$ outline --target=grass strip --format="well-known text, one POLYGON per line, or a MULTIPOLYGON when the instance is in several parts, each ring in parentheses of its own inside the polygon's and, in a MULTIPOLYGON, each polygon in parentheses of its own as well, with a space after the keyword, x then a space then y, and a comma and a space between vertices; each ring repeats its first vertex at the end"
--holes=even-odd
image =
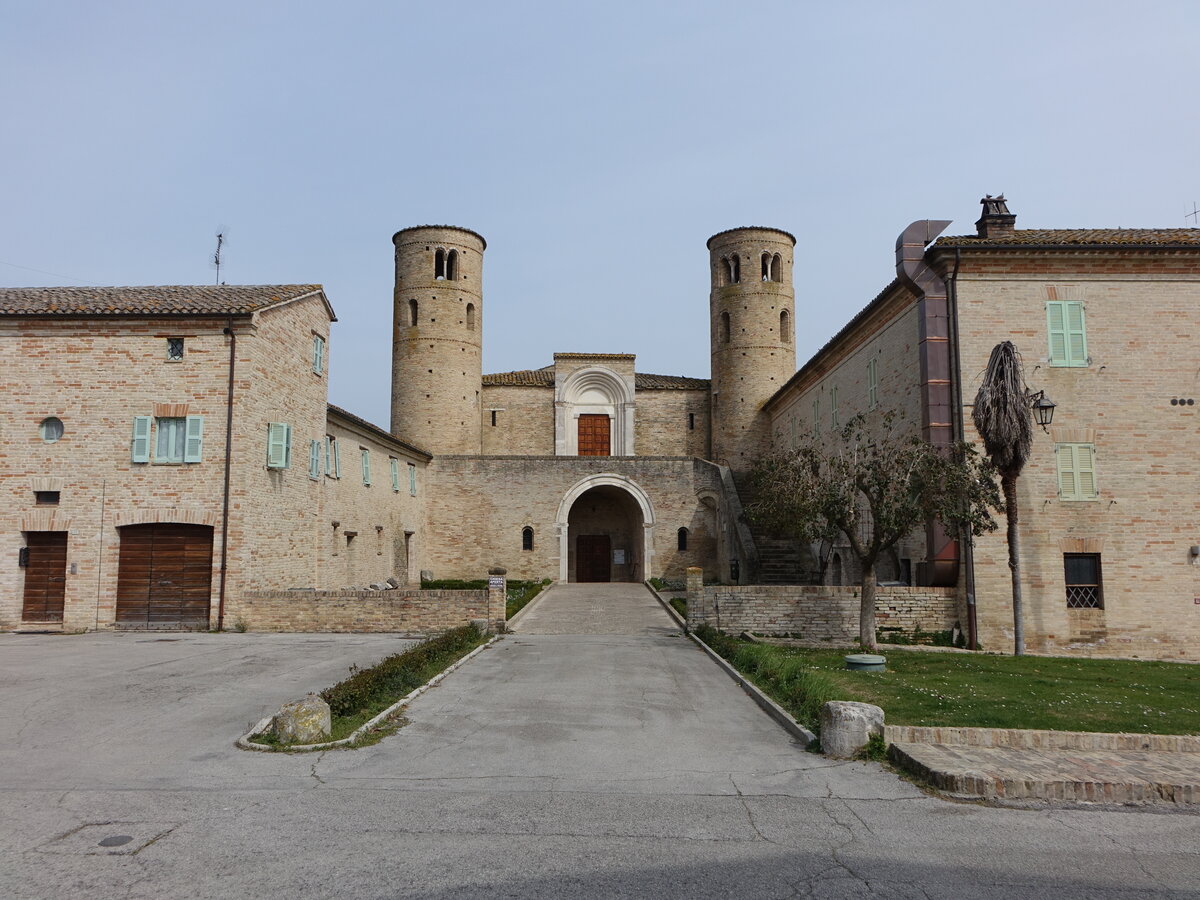
POLYGON ((844 669, 845 650, 790 648, 751 643, 701 625, 695 633, 807 727, 818 730, 820 706, 829 699, 852 700, 880 705, 889 724, 1168 734, 1200 734, 1200 666, 1169 662, 902 651, 889 654, 887 673, 854 672, 844 669))
MULTIPOLYGON (((348 737, 359 727, 437 675, 486 641, 488 636, 472 624, 453 629, 400 653, 390 656, 366 670, 351 665, 349 677, 319 693, 329 705, 331 714, 331 732, 327 740, 334 741, 348 737)), ((270 733, 259 733, 250 737, 251 742, 284 748, 270 733)))

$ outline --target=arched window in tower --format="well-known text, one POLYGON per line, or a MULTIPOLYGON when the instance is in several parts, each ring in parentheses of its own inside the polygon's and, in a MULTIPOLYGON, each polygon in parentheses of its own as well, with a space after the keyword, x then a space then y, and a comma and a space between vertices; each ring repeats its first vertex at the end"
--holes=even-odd
POLYGON ((444 280, 446 277, 446 253, 444 249, 438 248, 435 254, 435 280, 444 280))
POLYGON ((771 262, 771 257, 769 253, 763 252, 761 256, 761 280, 765 282, 766 281, 772 280, 770 276, 771 262))
POLYGON ((687 551, 688 547, 688 539, 689 531, 685 526, 678 529, 677 536, 677 547, 678 551, 687 551))
POLYGON ((783 310, 780 314, 780 323, 779 328, 780 340, 784 343, 791 343, 792 337, 791 319, 788 310, 783 310))
POLYGON ((418 317, 419 305, 417 299, 410 299, 408 302, 409 310, 410 326, 416 326, 418 323, 418 317))
POLYGON ((475 305, 472 303, 468 303, 466 309, 466 323, 468 331, 474 331, 476 327, 476 320, 475 305))
POLYGON ((457 251, 452 249, 447 255, 445 276, 447 280, 458 280, 457 268, 458 256, 457 251))
POLYGON ((727 311, 721 313, 721 336, 722 342, 727 343, 730 341, 731 333, 731 325, 729 313, 727 311))
POLYGON ((769 281, 777 282, 781 282, 781 258, 779 254, 774 254, 771 258, 769 276, 769 281))
POLYGON ((532 551, 534 548, 534 531, 532 527, 527 526, 522 529, 522 551, 532 551))
POLYGON ((728 257, 722 257, 717 267, 716 278, 718 287, 726 286, 729 282, 730 272, 728 257))
POLYGON ((734 254, 731 258, 730 263, 730 283, 735 284, 740 283, 740 257, 738 254, 734 254))

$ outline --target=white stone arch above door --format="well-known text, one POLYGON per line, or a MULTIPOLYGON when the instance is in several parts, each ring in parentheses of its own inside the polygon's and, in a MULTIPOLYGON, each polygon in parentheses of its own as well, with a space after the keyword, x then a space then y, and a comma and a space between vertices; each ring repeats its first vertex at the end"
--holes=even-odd
POLYGON ((600 366, 589 366, 572 371, 555 389, 555 454, 561 456, 578 456, 578 419, 581 414, 600 414, 609 416, 611 423, 610 439, 611 456, 634 456, 634 419, 635 397, 634 377, 623 377, 611 369, 600 366))
POLYGON ((560 566, 559 583, 567 584, 569 580, 569 519, 572 506, 585 493, 594 487, 609 486, 621 488, 629 494, 639 506, 642 514, 643 535, 642 562, 644 576, 648 578, 656 571, 653 567, 654 551, 654 530, 656 519, 654 508, 649 496, 637 482, 625 476, 614 474, 596 474, 584 478, 574 484, 564 495, 556 514, 556 526, 559 542, 559 560, 560 566))

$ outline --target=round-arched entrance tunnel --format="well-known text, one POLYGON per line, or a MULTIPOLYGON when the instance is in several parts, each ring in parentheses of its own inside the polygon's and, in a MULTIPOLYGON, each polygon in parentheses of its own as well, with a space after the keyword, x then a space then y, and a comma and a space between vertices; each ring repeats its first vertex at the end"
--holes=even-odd
POLYGON ((643 562, 642 558, 644 523, 640 506, 627 491, 619 487, 605 485, 589 489, 577 498, 570 509, 568 521, 568 580, 572 582, 637 582, 643 580, 643 562))

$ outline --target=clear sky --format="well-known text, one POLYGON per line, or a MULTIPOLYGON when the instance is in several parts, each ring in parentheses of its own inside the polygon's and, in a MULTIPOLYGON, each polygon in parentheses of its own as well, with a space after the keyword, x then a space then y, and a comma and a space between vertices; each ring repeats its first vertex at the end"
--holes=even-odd
POLYGON ((767 224, 796 234, 797 362, 806 359, 894 276, 894 238, 913 219, 953 218, 949 233, 971 233, 983 194, 1005 192, 1020 227, 1182 227, 1186 210, 1199 199, 1200 4, 1193 2, 703 2, 595 2, 319 3, 0 0, 0 166, 4 186, 0 233, 0 284, 210 284, 216 231, 229 230, 222 280, 232 284, 321 282, 339 316, 331 344, 331 401, 388 426, 393 231, 421 223, 461 224, 485 235, 484 371, 541 367, 555 351, 637 353, 639 371, 708 377, 708 236, 729 227, 767 224))

